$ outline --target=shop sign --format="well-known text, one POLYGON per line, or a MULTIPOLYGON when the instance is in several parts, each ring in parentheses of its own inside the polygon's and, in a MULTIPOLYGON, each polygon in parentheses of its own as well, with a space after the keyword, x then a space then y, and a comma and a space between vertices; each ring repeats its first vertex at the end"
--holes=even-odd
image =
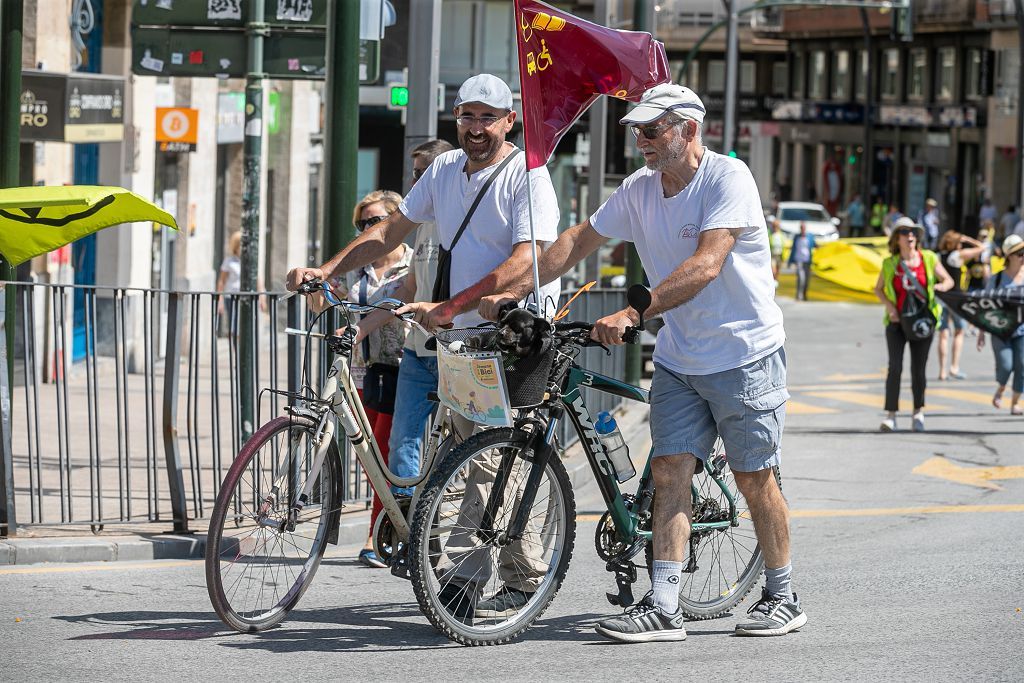
POLYGON ((910 126, 929 126, 932 122, 932 116, 927 107, 886 105, 880 105, 879 110, 878 123, 885 125, 910 126))
POLYGON ((54 73, 27 70, 22 73, 22 86, 20 102, 20 133, 22 141, 49 141, 79 143, 122 141, 124 137, 124 78, 110 76, 54 73))
POLYGON ((216 138, 218 144, 229 144, 242 143, 244 139, 244 117, 245 97, 244 93, 237 92, 219 93, 218 98, 217 129, 216 138))
POLYGON ((935 115, 937 125, 952 127, 974 127, 978 125, 977 118, 977 110, 972 107, 951 106, 939 107, 935 115))
POLYGON ((195 109, 175 107, 156 108, 156 133, 155 138, 159 145, 160 151, 171 152, 195 152, 198 135, 198 119, 199 111, 195 109))

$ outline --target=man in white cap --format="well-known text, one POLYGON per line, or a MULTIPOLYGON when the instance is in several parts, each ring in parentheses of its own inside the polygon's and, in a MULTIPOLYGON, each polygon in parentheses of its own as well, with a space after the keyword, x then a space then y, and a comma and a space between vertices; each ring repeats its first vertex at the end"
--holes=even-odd
MULTIPOLYGON (((747 503, 765 561, 767 584, 749 619, 735 627, 740 635, 784 635, 807 622, 790 584, 788 508, 775 479, 787 398, 782 312, 775 302, 768 235, 755 181, 744 162, 706 149, 700 136, 706 109, 691 89, 669 83, 652 88, 620 123, 628 125, 647 164, 628 178, 588 220, 565 231, 539 260, 541 282, 558 276, 612 237, 634 242, 654 290, 647 315, 663 314, 665 321, 654 352, 655 371, 651 393, 652 471, 655 484, 653 590, 637 607, 596 627, 601 634, 625 642, 686 639, 683 617, 678 605, 681 572, 690 534, 691 498, 689 485, 700 460, 710 455, 717 435, 722 437, 730 468, 747 503)), ((626 327, 638 324, 638 312, 629 307, 595 322, 591 337, 605 344, 619 344, 626 327)), ((528 272, 501 286, 508 291, 483 299, 480 312, 490 318, 501 303, 520 298, 530 287, 528 272)))
POLYGON ((922 216, 921 223, 925 230, 925 237, 922 247, 934 250, 938 242, 940 230, 940 216, 938 206, 938 202, 932 198, 927 198, 925 205, 925 210, 922 216))
MULTIPOLYGON (((414 302, 397 312, 412 312, 419 323, 431 329, 452 323, 463 328, 483 322, 475 310, 481 298, 496 291, 495 283, 531 267, 534 254, 530 240, 530 202, 524 153, 505 139, 516 119, 511 90, 504 81, 488 73, 466 79, 457 94, 454 109, 460 148, 437 156, 417 181, 394 214, 368 229, 318 268, 294 268, 288 274, 287 287, 294 291, 303 280, 328 277, 364 266, 399 246, 421 223, 435 222, 441 247, 432 302, 414 302)), ((522 607, 529 601, 546 569, 534 559, 541 545, 527 537, 502 548, 503 589, 478 606, 480 586, 490 580, 475 541, 467 537, 461 554, 452 538, 446 547, 447 557, 456 567, 442 576, 441 598, 456 617, 470 621, 478 609, 484 617, 522 607), (518 567, 516 572, 503 571, 506 566, 518 567)), ((540 246, 556 240, 559 215, 557 201, 546 167, 532 171, 532 213, 536 240, 540 246)), ((485 497, 492 473, 474 471, 466 490, 485 497)), ((556 305, 561 285, 555 278, 541 289, 541 296, 556 305)), ((476 520, 459 518, 460 524, 469 528, 476 520)), ((471 509, 468 493, 464 511, 471 509)))

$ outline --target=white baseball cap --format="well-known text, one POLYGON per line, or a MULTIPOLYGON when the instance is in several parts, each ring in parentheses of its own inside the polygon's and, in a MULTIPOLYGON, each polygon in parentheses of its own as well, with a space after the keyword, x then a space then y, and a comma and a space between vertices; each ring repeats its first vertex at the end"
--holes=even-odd
POLYGON ((677 84, 668 83, 655 86, 644 93, 639 104, 620 120, 620 124, 647 124, 663 116, 668 112, 673 112, 684 118, 691 119, 699 123, 703 123, 706 111, 703 103, 693 90, 677 84))
POLYGON ((502 79, 490 74, 481 74, 467 79, 462 85, 458 91, 454 106, 457 107, 467 103, 478 102, 497 109, 511 110, 513 106, 513 97, 510 88, 502 79))
POLYGON ((1007 256, 1020 250, 1024 249, 1024 238, 1017 234, 1011 234, 1004 239, 1002 246, 1003 255, 1007 256))

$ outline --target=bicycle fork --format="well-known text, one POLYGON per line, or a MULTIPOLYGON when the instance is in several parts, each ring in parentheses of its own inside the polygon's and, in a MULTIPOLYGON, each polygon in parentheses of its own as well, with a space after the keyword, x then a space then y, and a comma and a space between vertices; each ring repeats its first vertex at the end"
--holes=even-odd
POLYGON ((508 545, 522 538, 543 475, 550 457, 555 451, 553 444, 557 425, 563 411, 560 405, 551 410, 550 417, 546 428, 542 429, 542 423, 534 421, 534 426, 525 449, 521 452, 523 460, 532 463, 519 503, 513 513, 511 522, 505 531, 496 534, 494 527, 495 518, 505 501, 505 491, 511 476, 517 455, 515 451, 509 450, 502 454, 495 480, 487 501, 482 520, 477 535, 484 543, 496 543, 500 546, 508 545))

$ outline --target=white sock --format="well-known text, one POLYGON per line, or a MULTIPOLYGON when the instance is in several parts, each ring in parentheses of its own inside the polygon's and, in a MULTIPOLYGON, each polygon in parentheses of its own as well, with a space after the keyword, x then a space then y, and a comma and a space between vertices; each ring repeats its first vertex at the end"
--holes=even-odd
POLYGON ((655 605, 665 613, 672 614, 678 611, 679 585, 682 568, 682 563, 662 560, 654 560, 652 574, 653 596, 655 605))

